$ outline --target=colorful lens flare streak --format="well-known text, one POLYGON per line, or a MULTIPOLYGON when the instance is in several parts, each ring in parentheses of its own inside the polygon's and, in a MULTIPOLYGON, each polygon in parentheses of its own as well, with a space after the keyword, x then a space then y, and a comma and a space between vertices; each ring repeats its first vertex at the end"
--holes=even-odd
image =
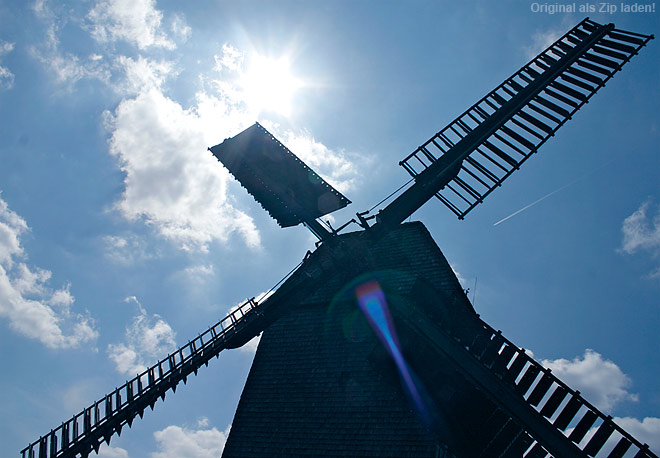
POLYGON ((396 332, 388 307, 384 292, 377 281, 373 280, 357 286, 355 292, 359 307, 366 317, 378 337, 394 361, 403 380, 405 389, 425 422, 429 421, 428 413, 422 398, 423 388, 416 383, 414 374, 406 362, 401 349, 396 332))

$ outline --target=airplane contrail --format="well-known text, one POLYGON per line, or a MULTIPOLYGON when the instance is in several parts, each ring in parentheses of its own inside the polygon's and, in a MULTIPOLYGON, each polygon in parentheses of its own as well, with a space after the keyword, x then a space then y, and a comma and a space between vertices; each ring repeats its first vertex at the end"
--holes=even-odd
POLYGON ((580 181, 581 181, 597 171, 613 162, 616 159, 611 159, 613 160, 608 161, 588 172, 582 175, 573 181, 547 194, 533 202, 520 209, 506 217, 493 224, 494 227, 509 219, 515 216, 551 196, 561 191, 566 188, 575 184, 580 181))
POLYGON ((505 221, 513 217, 531 207, 542 201, 547 198, 559 192, 569 186, 575 183, 577 181, 574 181, 559 188, 551 192, 531 203, 493 224, 494 227, 505 221))

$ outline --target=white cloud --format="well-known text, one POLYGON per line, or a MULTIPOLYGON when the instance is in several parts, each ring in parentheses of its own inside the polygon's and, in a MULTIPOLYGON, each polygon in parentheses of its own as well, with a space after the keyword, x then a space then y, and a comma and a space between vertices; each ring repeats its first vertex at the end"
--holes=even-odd
POLYGON ((5 201, 0 198, 0 316, 8 319, 11 327, 17 332, 27 337, 38 340, 50 348, 61 348, 76 347, 84 343, 93 341, 98 337, 98 333, 94 328, 94 321, 87 315, 73 313, 70 308, 74 301, 68 284, 61 288, 54 290, 47 285, 52 275, 50 271, 36 267, 29 267, 25 262, 21 262, 26 256, 20 242, 21 235, 29 228, 24 219, 10 209, 5 201))
POLYGON ((222 49, 222 55, 214 55, 215 64, 214 70, 220 72, 226 68, 231 71, 240 71, 243 64, 243 54, 231 45, 227 44, 223 44, 222 49))
MULTIPOLYGON (((655 217, 648 214, 651 204, 649 200, 640 206, 635 212, 624 220, 622 226, 623 240, 621 250, 628 254, 633 254, 641 251, 649 253, 652 257, 656 258, 660 257, 660 206, 655 208, 655 217)), ((660 265, 652 274, 652 276, 660 277, 660 265)))
POLYGON ((127 327, 125 335, 126 341, 122 343, 108 345, 108 355, 115 364, 118 371, 123 374, 132 375, 142 372, 146 369, 148 364, 154 363, 165 356, 176 348, 175 339, 175 334, 169 324, 156 314, 149 316, 146 311, 134 296, 125 299, 125 301, 135 303, 138 307, 138 314, 134 317, 132 325, 127 327))
POLYGON ((183 272, 191 281, 201 282, 208 278, 213 276, 215 272, 213 265, 209 264, 210 265, 200 265, 190 266, 184 269, 183 272))
POLYGON ((157 443, 158 451, 151 454, 152 458, 178 458, 182 457, 191 458, 214 458, 221 455, 228 435, 230 426, 223 433, 214 427, 210 429, 200 429, 208 427, 208 421, 199 421, 197 429, 191 429, 174 425, 169 426, 162 430, 154 432, 154 437, 157 443))
MULTIPOLYGON (((0 89, 9 89, 13 87, 14 79, 14 74, 6 67, 0 65, 0 89)), ((0 58, 5 54, 11 52, 14 48, 14 43, 0 41, 0 58)))
POLYGON ((357 170, 353 161, 349 159, 348 154, 342 150, 336 151, 329 148, 322 143, 315 140, 311 133, 305 132, 298 134, 291 131, 283 132, 281 141, 306 164, 321 176, 340 192, 345 193, 355 188, 358 175, 357 170))
POLYGON ((628 389, 632 383, 630 379, 614 362, 603 359, 601 355, 590 349, 586 349, 582 358, 576 356, 572 361, 566 359, 546 360, 540 361, 543 366, 552 370, 553 374, 572 388, 579 390, 584 398, 600 409, 609 412, 619 403, 625 401, 638 401, 638 396, 629 392, 628 389))
POLYGON ((60 48, 59 32, 62 25, 68 21, 58 17, 51 9, 47 2, 43 0, 39 0, 33 4, 33 10, 37 16, 46 23, 46 39, 40 46, 31 47, 31 54, 53 73, 57 82, 66 84, 70 87, 78 81, 84 78, 95 79, 105 83, 109 82, 111 73, 107 63, 96 53, 83 58, 74 54, 62 52, 60 48))
POLYGON ((129 458, 128 452, 124 449, 117 447, 112 447, 104 443, 100 446, 97 457, 102 458, 129 458))
POLYGON ((200 417, 197 421, 197 427, 198 429, 203 428, 207 428, 210 424, 210 422, 208 418, 206 417, 200 417))
POLYGON ((103 81, 108 80, 109 74, 106 69, 96 65, 97 60, 91 60, 88 67, 85 61, 70 53, 62 54, 56 49, 51 52, 42 53, 36 50, 34 54, 40 61, 50 67, 59 83, 67 83, 69 86, 84 78, 96 78, 103 81))
POLYGON ((131 265, 138 262, 159 257, 159 254, 149 249, 147 241, 134 234, 129 234, 125 235, 108 235, 101 237, 101 242, 103 246, 105 257, 118 264, 125 265, 131 265))
POLYGON ((532 37, 532 43, 524 48, 525 53, 527 58, 532 58, 534 57, 544 50, 562 36, 566 30, 557 28, 543 31, 537 31, 532 37))
MULTIPOLYGON (((52 72, 57 82, 65 84, 70 88, 81 79, 96 79, 121 94, 135 94, 144 88, 159 87, 167 77, 176 74, 173 64, 167 61, 157 61, 140 56, 135 57, 113 54, 111 50, 102 50, 83 56, 61 50, 59 35, 61 28, 72 18, 56 14, 44 0, 34 3, 33 12, 46 23, 46 39, 41 45, 31 48, 32 55, 52 72)), ((110 0, 100 2, 90 11, 88 18, 93 24, 87 28, 94 39, 103 42, 123 39, 136 43, 140 49, 152 46, 159 46, 171 49, 176 46, 159 32, 162 14, 154 9, 154 2, 149 0, 132 1, 110 0)), ((184 39, 191 33, 182 15, 175 15, 172 24, 172 28, 176 35, 184 39)))
POLYGON ((46 5, 47 0, 35 0, 32 6, 32 8, 36 15, 41 18, 46 18, 52 15, 50 8, 46 5))
POLYGON ((185 250, 206 249, 212 240, 226 242, 233 233, 239 233, 249 246, 258 246, 260 242, 258 233, 251 218, 234 207, 227 198, 226 189, 228 174, 206 148, 230 132, 237 132, 245 126, 242 116, 231 116, 234 110, 218 99, 199 93, 197 107, 186 110, 154 88, 140 93, 136 98, 122 101, 112 116, 108 116, 108 127, 112 132, 110 153, 118 158, 121 167, 125 174, 125 191, 117 207, 123 216, 130 220, 142 219, 156 228, 161 235, 177 243, 185 250))
POLYGON ((188 40, 191 36, 192 32, 191 28, 186 24, 185 17, 181 14, 175 14, 172 19, 170 28, 173 34, 178 37, 180 41, 184 42, 188 40))
POLYGON ((115 66, 123 71, 125 77, 113 87, 119 92, 128 95, 133 95, 149 89, 159 89, 167 77, 176 76, 176 72, 172 62, 164 61, 156 61, 139 56, 135 59, 124 56, 118 56, 115 62, 115 66))
MULTIPOLYGON (((94 39, 102 43, 122 40, 133 44, 142 50, 152 47, 159 47, 172 50, 176 47, 175 43, 166 36, 161 29, 161 23, 163 16, 162 12, 155 9, 155 0, 104 0, 97 3, 93 9, 88 13, 87 18, 90 22, 91 35, 94 39)), ((184 20, 179 16, 177 30, 185 30, 185 23, 180 22, 184 20)))
POLYGON ((615 417, 613 421, 639 441, 647 444, 656 454, 660 453, 660 418, 654 417, 646 417, 641 421, 635 418, 627 417, 615 417))
POLYGON ((562 20, 560 25, 544 30, 537 30, 532 36, 532 43, 522 47, 526 57, 530 59, 536 56, 548 47, 566 33, 566 31, 574 26, 575 22, 571 15, 565 15, 562 20))

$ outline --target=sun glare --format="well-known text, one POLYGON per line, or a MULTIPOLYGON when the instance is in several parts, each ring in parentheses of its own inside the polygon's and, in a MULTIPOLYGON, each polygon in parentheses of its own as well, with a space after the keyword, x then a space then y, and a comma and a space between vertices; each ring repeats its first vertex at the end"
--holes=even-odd
POLYGON ((242 78, 242 84, 249 107, 259 112, 270 111, 286 116, 290 115, 295 92, 302 86, 301 81, 291 74, 290 63, 288 57, 273 58, 254 54, 250 60, 246 71, 242 78))

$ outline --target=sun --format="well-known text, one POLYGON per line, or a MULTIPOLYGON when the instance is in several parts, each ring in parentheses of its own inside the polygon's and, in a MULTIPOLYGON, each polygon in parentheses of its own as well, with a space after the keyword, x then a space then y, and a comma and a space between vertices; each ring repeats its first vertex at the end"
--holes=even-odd
POLYGON ((260 112, 270 111, 285 116, 290 116, 295 93, 302 86, 302 82, 292 74, 290 60, 287 56, 275 58, 254 54, 247 63, 247 68, 241 79, 241 85, 245 95, 245 99, 250 109, 260 112))

